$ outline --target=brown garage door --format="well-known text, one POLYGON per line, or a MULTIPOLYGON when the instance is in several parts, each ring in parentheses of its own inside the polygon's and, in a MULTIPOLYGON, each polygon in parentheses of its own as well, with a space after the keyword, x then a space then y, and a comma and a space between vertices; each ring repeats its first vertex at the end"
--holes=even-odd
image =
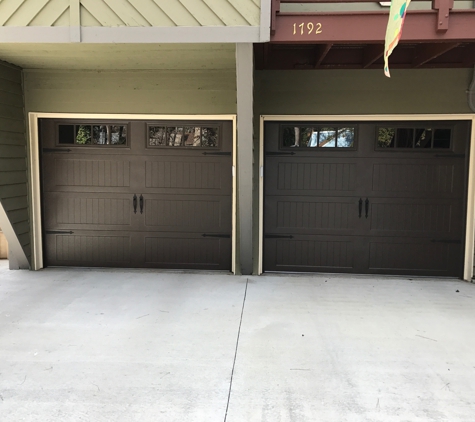
POLYGON ((41 123, 44 241, 45 265, 214 269, 231 270, 232 197, 232 123, 223 121, 71 121, 43 119, 41 123))
POLYGON ((375 122, 369 123, 347 122, 268 122, 265 127, 265 191, 264 232, 264 269, 268 271, 315 271, 453 276, 461 276, 463 268, 465 213, 466 169, 470 124, 466 122, 440 122, 375 122))

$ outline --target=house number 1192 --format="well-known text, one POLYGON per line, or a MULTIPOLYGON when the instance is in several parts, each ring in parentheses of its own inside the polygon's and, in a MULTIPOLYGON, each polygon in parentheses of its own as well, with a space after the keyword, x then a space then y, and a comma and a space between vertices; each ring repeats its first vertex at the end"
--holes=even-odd
POLYGON ((304 35, 304 32, 307 32, 308 34, 309 35, 313 33, 318 34, 322 33, 322 25, 321 23, 317 23, 315 24, 311 22, 306 23, 308 24, 303 23, 299 24, 295 23, 293 25, 293 35, 299 34, 300 35, 304 35))

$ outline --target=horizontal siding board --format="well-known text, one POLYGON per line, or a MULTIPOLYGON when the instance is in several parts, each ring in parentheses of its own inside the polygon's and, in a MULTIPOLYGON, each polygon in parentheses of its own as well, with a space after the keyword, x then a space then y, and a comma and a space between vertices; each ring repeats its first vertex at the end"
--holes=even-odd
POLYGON ((21 84, 22 80, 21 77, 21 73, 17 67, 4 62, 0 61, 0 79, 13 82, 19 84, 21 84))
MULTIPOLYGON (((30 242, 24 245, 24 244, 20 242, 21 243, 26 256, 30 262, 31 256, 31 246, 30 242)), ((25 236, 25 238, 30 238, 30 234, 28 232, 25 236)), ((19 236, 19 239, 24 237, 19 236)))
POLYGON ((8 215, 9 219, 12 224, 16 224, 30 220, 29 219, 29 217, 28 210, 24 209, 20 209, 18 210, 10 211, 8 215))
POLYGON ((23 183, 27 184, 27 178, 26 171, 18 171, 14 172, 10 171, 0 171, 0 185, 14 184, 23 183))
MULTIPOLYGON (((21 244, 24 245, 24 249, 27 248, 29 249, 31 241, 30 235, 29 233, 25 233, 23 234, 18 236, 18 238, 21 244)), ((26 251, 25 252, 26 254, 26 251)))
POLYGON ((0 116, 0 131, 9 131, 13 132, 24 133, 25 129, 25 123, 23 119, 13 119, 1 118, 0 116))
POLYGON ((10 145, 0 145, 0 157, 5 158, 26 158, 26 147, 24 146, 10 145))
POLYGON ((23 107, 23 99, 22 95, 6 92, 0 92, 0 104, 9 105, 10 105, 17 108, 19 107, 23 107))
POLYGON ((15 185, 0 185, 0 198, 6 198, 13 197, 26 196, 27 194, 27 188, 26 184, 17 184, 15 185))
POLYGON ((205 70, 201 71, 137 71, 107 72, 25 71, 26 111, 42 112, 129 113, 176 114, 224 114, 236 112, 236 83, 235 70, 224 70, 220 71, 205 70))
POLYGON ((21 120, 23 117, 23 108, 18 107, 14 107, 10 105, 2 104, 0 102, 0 117, 3 118, 11 118, 16 119, 20 118, 21 120))
POLYGON ((26 138, 24 133, 15 132, 1 131, 0 132, 0 144, 3 145, 26 145, 26 138))
POLYGON ((18 196, 20 197, 16 197, 6 198, 2 200, 2 204, 6 212, 24 209, 28 211, 28 201, 26 196, 18 196))
POLYGON ((0 168, 2 172, 13 171, 26 171, 26 159, 25 157, 15 158, 7 158, 0 156, 0 168))
POLYGON ((29 234, 30 230, 30 228, 29 221, 25 221, 18 223, 14 223, 13 226, 17 235, 18 236, 24 234, 29 234))

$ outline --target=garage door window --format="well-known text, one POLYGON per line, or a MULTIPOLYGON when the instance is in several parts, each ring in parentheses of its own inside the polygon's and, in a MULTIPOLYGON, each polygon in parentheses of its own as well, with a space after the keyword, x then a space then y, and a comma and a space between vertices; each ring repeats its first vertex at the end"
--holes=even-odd
POLYGON ((355 147, 355 136, 356 132, 355 127, 349 127, 321 126, 317 127, 301 126, 282 126, 282 138, 281 147, 286 148, 302 147, 307 148, 346 149, 355 147))
POLYGON ((148 126, 149 138, 148 147, 183 147, 214 148, 218 147, 219 141, 219 128, 211 126, 168 126, 163 125, 159 126, 148 126))
POLYGON ((378 131, 377 148, 410 149, 449 149, 451 146, 451 129, 447 128, 423 128, 419 127, 413 128, 402 128, 380 127, 378 131))
POLYGON ((118 125, 98 124, 94 125, 84 124, 78 124, 76 125, 68 124, 62 125, 58 125, 58 144, 62 144, 82 146, 127 146, 127 125, 118 125))

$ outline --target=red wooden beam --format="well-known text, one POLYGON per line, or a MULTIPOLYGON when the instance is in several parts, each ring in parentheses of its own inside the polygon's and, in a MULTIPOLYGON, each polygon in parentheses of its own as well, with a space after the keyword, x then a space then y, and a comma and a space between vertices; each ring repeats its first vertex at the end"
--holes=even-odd
MULTIPOLYGON (((275 34, 271 36, 271 42, 300 44, 309 43, 383 43, 388 19, 388 12, 327 12, 325 13, 295 13, 275 14, 275 34)), ((475 40, 475 8, 466 10, 453 10, 450 15, 450 28, 446 31, 436 31, 438 12, 433 10, 416 11, 408 12, 406 18, 401 42, 431 42, 435 41, 464 42, 475 40)))

